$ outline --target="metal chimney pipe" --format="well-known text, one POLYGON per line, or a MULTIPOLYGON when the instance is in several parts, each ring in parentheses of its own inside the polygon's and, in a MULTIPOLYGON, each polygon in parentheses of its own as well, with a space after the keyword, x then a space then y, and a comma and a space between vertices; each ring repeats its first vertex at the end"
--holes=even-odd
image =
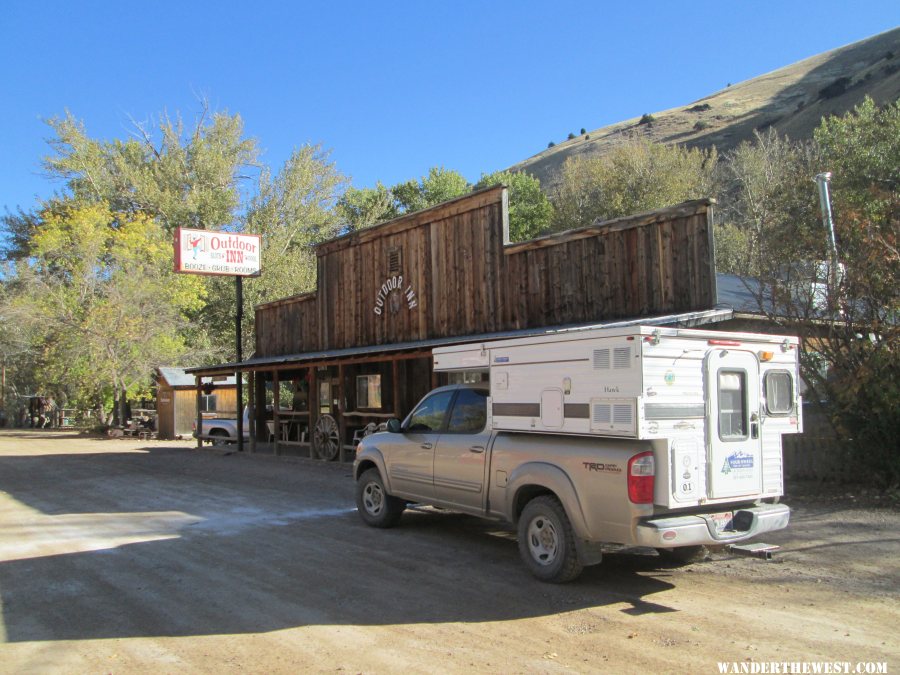
POLYGON ((815 176, 815 180, 818 186, 823 221, 827 229, 830 249, 829 280, 832 289, 836 291, 838 276, 838 254, 829 191, 829 183, 832 176, 832 172, 823 172, 815 176))
POLYGON ((837 264, 838 255, 829 192, 829 183, 832 176, 832 172, 825 172, 816 175, 815 180, 819 189, 820 204, 823 217, 823 221, 828 231, 829 241, 833 265, 837 264))

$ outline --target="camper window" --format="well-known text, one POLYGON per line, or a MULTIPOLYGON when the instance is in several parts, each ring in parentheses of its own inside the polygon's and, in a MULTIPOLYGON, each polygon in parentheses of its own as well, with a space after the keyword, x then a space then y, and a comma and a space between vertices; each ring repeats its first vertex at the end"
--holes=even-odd
POLYGON ((766 408, 769 415, 788 415, 793 409, 793 383, 791 373, 784 370, 766 372, 765 379, 765 386, 766 408))
POLYGON ((724 441, 730 441, 743 440, 747 438, 747 418, 746 373, 743 371, 722 369, 718 373, 719 438, 724 441))

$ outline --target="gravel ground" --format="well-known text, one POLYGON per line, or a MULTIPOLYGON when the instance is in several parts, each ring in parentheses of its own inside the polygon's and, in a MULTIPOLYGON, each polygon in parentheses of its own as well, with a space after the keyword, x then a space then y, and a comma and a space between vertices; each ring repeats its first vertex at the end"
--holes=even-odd
POLYGON ((2 430, 0 439, 0 672, 200 672, 505 673, 608 672, 718 673, 717 662, 773 661, 884 662, 892 673, 900 666, 895 628, 900 622, 900 515, 890 499, 809 485, 793 487, 785 499, 795 510, 790 527, 764 539, 783 548, 772 562, 714 552, 705 562, 675 567, 643 550, 611 554, 571 585, 553 586, 534 581, 519 562, 514 538, 507 528, 466 516, 427 509, 407 511, 399 528, 385 532, 364 527, 354 510, 349 466, 299 459, 193 449, 190 443, 98 439, 77 434, 2 430))

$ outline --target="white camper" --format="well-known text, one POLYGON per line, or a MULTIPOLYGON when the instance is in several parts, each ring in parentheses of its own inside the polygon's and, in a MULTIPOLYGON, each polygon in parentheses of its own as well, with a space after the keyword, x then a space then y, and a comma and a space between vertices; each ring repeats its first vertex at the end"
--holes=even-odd
POLYGON ((590 329, 434 349, 435 371, 489 374, 490 424, 495 431, 577 435, 652 441, 658 463, 656 503, 674 507, 783 494, 781 434, 802 432, 797 337, 646 326, 590 329))

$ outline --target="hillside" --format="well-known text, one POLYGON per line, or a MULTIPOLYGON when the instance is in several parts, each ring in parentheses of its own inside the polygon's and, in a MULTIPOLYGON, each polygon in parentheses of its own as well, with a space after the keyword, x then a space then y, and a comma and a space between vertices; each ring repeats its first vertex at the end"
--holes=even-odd
POLYGON ((848 112, 867 95, 880 104, 896 100, 900 95, 900 27, 859 42, 820 54, 774 71, 734 85, 682 107, 650 113, 654 121, 642 123, 641 116, 591 131, 574 139, 561 142, 511 167, 512 171, 526 171, 538 177, 545 189, 553 186, 565 160, 577 156, 599 156, 635 133, 659 143, 677 143, 700 148, 716 146, 721 153, 752 137, 754 131, 772 127, 794 139, 809 138, 823 116, 848 112))

